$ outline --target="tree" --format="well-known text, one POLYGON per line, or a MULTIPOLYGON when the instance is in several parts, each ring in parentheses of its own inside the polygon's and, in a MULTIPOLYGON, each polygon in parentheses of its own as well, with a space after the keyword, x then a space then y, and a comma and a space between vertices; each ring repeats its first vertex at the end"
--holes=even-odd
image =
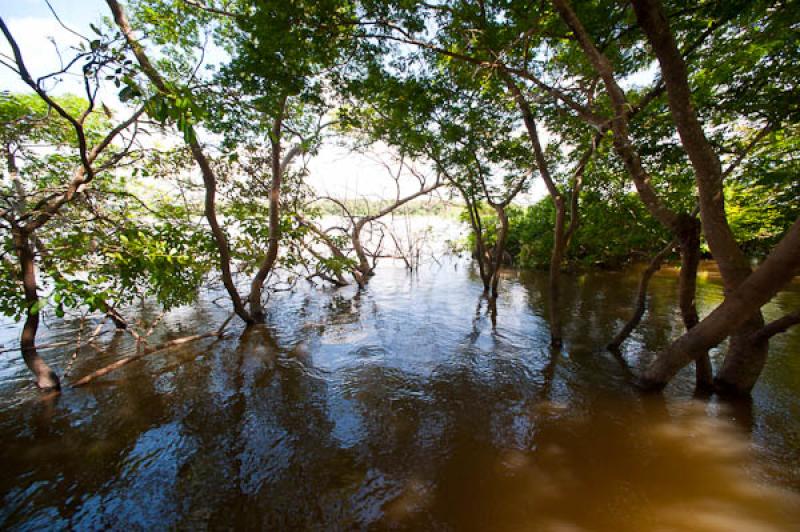
MULTIPOLYGON (((56 139, 69 138, 79 163, 72 168, 69 179, 64 179, 62 174, 50 190, 27 191, 22 188, 12 149, 7 149, 8 169, 16 196, 11 206, 2 212, 3 218, 10 228, 14 251, 16 255, 24 293, 26 319, 20 342, 24 360, 35 376, 39 388, 59 388, 60 384, 57 376, 40 357, 36 349, 36 336, 39 324, 39 312, 42 306, 38 293, 38 285, 35 266, 35 233, 55 217, 90 185, 97 175, 113 167, 126 157, 131 140, 119 147, 112 144, 120 135, 131 128, 143 112, 143 108, 139 108, 113 126, 97 127, 96 97, 101 77, 111 72, 124 72, 126 66, 115 51, 112 40, 102 36, 77 51, 76 56, 59 71, 34 79, 28 69, 19 46, 4 21, 0 18, 0 27, 13 52, 14 64, 9 65, 34 92, 50 112, 58 116, 69 132, 54 122, 33 134, 55 133, 56 139), (74 107, 75 99, 69 100, 63 105, 43 88, 44 80, 71 70, 79 61, 83 63, 81 67, 87 99, 85 105, 74 107)), ((11 106, 18 124, 41 122, 43 116, 34 108, 26 107, 23 101, 21 106, 11 106)))

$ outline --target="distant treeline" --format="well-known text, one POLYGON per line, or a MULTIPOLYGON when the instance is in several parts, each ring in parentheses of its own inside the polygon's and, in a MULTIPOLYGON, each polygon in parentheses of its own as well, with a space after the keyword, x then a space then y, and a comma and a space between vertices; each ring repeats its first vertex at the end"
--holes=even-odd
MULTIPOLYGON (((423 216, 435 216, 453 219, 457 219, 464 208, 463 202, 434 198, 423 198, 410 201, 394 211, 394 215, 423 216)), ((377 213, 395 202, 391 199, 372 199, 361 198, 355 199, 339 200, 352 216, 364 216, 377 213)), ((317 206, 320 210, 321 215, 342 215, 342 206, 334 201, 317 201, 317 206)))

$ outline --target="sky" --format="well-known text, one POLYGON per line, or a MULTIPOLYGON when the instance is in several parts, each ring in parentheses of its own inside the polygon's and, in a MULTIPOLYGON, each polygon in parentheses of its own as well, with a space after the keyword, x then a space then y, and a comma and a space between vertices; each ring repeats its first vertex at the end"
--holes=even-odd
MULTIPOLYGON (((88 24, 98 22, 110 14, 104 0, 49 0, 55 12, 69 30, 63 27, 52 14, 45 0, 0 0, 0 13, 18 43, 27 66, 34 77, 53 71, 60 66, 53 42, 62 50, 78 44, 81 39, 68 30, 84 35, 93 35, 88 24)), ((394 156, 386 147, 376 147, 374 152, 366 155, 355 153, 341 146, 341 139, 334 139, 322 147, 318 154, 308 161, 308 183, 321 194, 350 199, 363 196, 377 199, 394 197, 396 193, 395 183, 379 160, 392 164, 394 156)), ((29 92, 28 88, 13 71, 0 64, 0 91, 29 92)), ((46 87, 53 95, 68 92, 83 94, 79 76, 72 76, 46 87)), ((541 180, 534 179, 529 193, 519 198, 524 203, 529 203, 547 194, 541 180)), ((418 181, 406 174, 401 180, 401 194, 413 193, 418 187, 418 181)), ((114 91, 99 94, 99 99, 113 109, 120 107, 114 91)), ((10 47, 4 38, 0 38, 0 53, 7 57, 10 53, 10 47)))

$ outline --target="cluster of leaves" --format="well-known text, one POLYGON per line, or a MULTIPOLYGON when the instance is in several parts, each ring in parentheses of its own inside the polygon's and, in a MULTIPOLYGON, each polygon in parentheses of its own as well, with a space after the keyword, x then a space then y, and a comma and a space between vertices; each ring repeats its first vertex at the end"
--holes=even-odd
MULTIPOLYGON (((583 194, 581 205, 581 224, 567 252, 566 260, 571 264, 584 267, 616 268, 635 260, 646 260, 664 246, 669 239, 664 230, 648 213, 634 192, 607 197, 594 192, 583 194)), ((509 214, 508 250, 514 258, 517 265, 527 268, 541 268, 549 265, 552 249, 555 214, 553 205, 549 198, 544 198, 532 206, 512 209, 509 214)))

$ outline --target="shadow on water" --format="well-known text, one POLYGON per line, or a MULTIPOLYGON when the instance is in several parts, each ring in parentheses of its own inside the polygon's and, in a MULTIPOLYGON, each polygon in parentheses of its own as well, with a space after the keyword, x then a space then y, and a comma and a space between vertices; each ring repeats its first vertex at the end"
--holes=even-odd
MULTIPOLYGON (((135 362, 85 388, 43 397, 28 385, 22 363, 9 357, 0 368, 2 528, 111 528, 332 529, 369 528, 489 530, 786 530, 800 527, 800 478, 798 451, 800 368, 796 357, 800 336, 796 331, 775 339, 768 368, 749 403, 692 400, 692 370, 683 373, 663 396, 640 396, 628 384, 629 375, 612 355, 600 349, 627 316, 637 283, 636 271, 581 274, 565 278, 565 347, 549 348, 544 274, 506 272, 497 302, 482 297, 480 284, 467 266, 435 268, 414 277, 386 263, 367 290, 313 290, 273 295, 266 325, 238 331, 219 342, 188 345, 135 362)), ((634 371, 680 330, 674 272, 666 271, 653 278, 649 312, 620 355, 634 371)), ((226 311, 210 303, 170 314, 157 331, 163 338, 203 330, 225 319, 226 311)), ((71 373, 78 377, 135 350, 126 336, 107 335, 103 354, 82 350, 71 373)), ((722 297, 713 270, 707 270, 697 293, 701 313, 709 311, 722 297)), ((798 304, 800 289, 795 285, 766 310, 770 318, 798 304)), ((53 324, 45 341, 66 337, 76 324, 53 324)), ((72 352, 51 352, 52 364, 62 371, 72 352)))

